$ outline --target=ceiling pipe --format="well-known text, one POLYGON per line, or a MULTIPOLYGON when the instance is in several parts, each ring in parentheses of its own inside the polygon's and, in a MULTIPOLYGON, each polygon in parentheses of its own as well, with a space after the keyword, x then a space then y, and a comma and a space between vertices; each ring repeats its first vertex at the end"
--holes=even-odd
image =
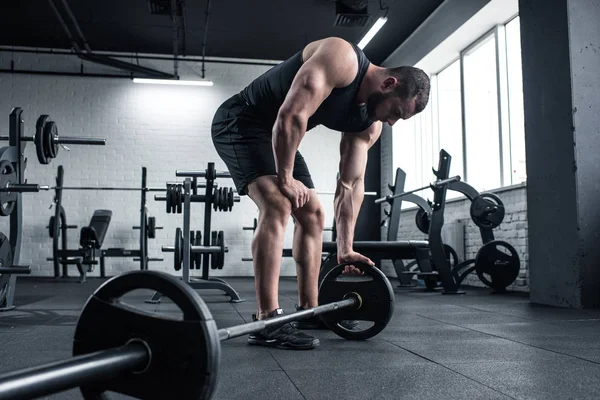
POLYGON ((179 31, 177 21, 177 12, 178 0, 171 0, 171 17, 173 25, 173 46, 174 66, 174 70, 173 75, 177 77, 178 75, 178 59, 179 35, 179 31))
POLYGON ((208 25, 210 13, 211 4, 211 0, 208 0, 206 9, 205 14, 206 17, 205 20, 204 34, 202 46, 202 70, 201 68, 202 75, 202 79, 205 79, 205 57, 206 45, 208 29, 208 25))
POLYGON ((145 77, 151 77, 167 79, 174 79, 178 78, 174 75, 153 69, 144 67, 105 56, 97 55, 93 53, 78 24, 66 0, 62 0, 62 3, 85 47, 85 53, 80 47, 62 16, 53 0, 48 0, 50 5, 73 47, 74 52, 80 59, 130 72, 133 74, 137 73, 141 74, 145 77))

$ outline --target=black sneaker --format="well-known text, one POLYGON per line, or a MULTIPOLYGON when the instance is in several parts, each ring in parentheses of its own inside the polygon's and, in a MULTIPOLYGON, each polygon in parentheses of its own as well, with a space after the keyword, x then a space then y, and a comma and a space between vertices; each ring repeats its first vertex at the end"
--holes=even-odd
MULTIPOLYGON (((328 329, 320 316, 315 316, 289 323, 297 329, 314 330, 324 330, 328 329)), ((340 325, 344 328, 350 330, 354 329, 358 325, 358 321, 354 320, 343 320, 345 321, 340 321, 340 325)), ((297 305, 296 306, 296 311, 301 311, 305 309, 297 305)))
MULTIPOLYGON (((291 323, 287 323, 281 326, 266 328, 261 331, 249 335, 248 342, 251 345, 258 345, 278 348, 281 349, 304 350, 313 349, 320 344, 319 339, 300 331, 291 325, 291 323)), ((268 315, 268 318, 283 314, 282 309, 276 309, 268 315)), ((252 315, 255 322, 257 319, 255 314, 252 315)))

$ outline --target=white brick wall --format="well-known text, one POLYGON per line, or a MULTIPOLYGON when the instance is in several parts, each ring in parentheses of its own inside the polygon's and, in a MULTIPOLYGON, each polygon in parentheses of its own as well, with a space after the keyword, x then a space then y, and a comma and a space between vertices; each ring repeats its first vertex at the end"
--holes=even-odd
MULTIPOLYGON (((519 255, 521 263, 521 271, 519 277, 509 290, 529 291, 528 272, 528 243, 526 189, 523 185, 511 188, 507 188, 496 192, 503 202, 505 207, 505 217, 502 224, 494 230, 494 238, 506 241, 513 246, 519 255)), ((470 201, 463 197, 447 202, 444 216, 446 225, 456 221, 462 221, 465 225, 465 259, 473 259, 482 244, 479 228, 472 221, 469 214, 470 201)), ((382 194, 390 193, 387 184, 393 182, 393 178, 391 134, 387 134, 381 138, 389 145, 382 145, 381 161, 382 165, 382 185, 381 190, 382 194)), ((420 232, 416 226, 415 221, 416 209, 412 208, 403 211, 399 228, 398 239, 404 240, 413 239, 426 239, 426 235, 420 232)), ((474 286, 484 286, 474 273, 465 279, 464 284, 474 286)), ((383 263, 382 268, 389 277, 396 276, 392 263, 388 261, 383 263)), ((386 239, 387 227, 382 227, 382 238, 386 239)), ((382 220, 385 217, 382 211, 382 220)))
MULTIPOLYGON (((5 122, 0 125, 0 132, 8 135, 8 116, 13 106, 23 107, 26 133, 32 135, 37 117, 42 113, 49 114, 56 123, 61 135, 102 137, 107 139, 106 146, 71 146, 71 152, 62 151, 50 165, 38 165, 33 145, 28 145, 26 152, 29 162, 26 177, 30 183, 53 184, 57 166, 61 164, 65 167, 65 185, 139 186, 142 166, 148 167, 148 185, 163 186, 166 181, 175 181, 175 169, 205 169, 208 161, 214 161, 218 169, 226 169, 213 147, 210 135, 210 124, 217 106, 270 67, 264 66, 206 63, 206 78, 215 82, 213 87, 162 86, 134 84, 129 79, 0 74, 0 113, 5 122)), ((139 195, 135 192, 69 192, 64 192, 63 201, 69 224, 86 225, 95 209, 107 208, 113 210, 113 218, 103 247, 138 248, 138 232, 131 229, 139 220, 139 195)), ((24 227, 20 264, 31 264, 35 275, 52 275, 52 264, 45 259, 51 254, 51 242, 45 227, 53 211, 49 210, 53 193, 24 194, 24 227)), ((226 264, 223 270, 209 272, 214 275, 235 276, 253 276, 252 263, 240 261, 242 257, 250 255, 251 231, 242 231, 242 225, 249 225, 257 214, 256 207, 246 196, 229 213, 213 213, 212 230, 224 230, 229 253, 225 256, 226 264)), ((339 159, 339 134, 320 127, 307 134, 300 148, 311 170, 317 188, 333 190, 339 159)), ((166 229, 157 231, 157 238, 149 241, 149 256, 164 256, 165 262, 150 264, 152 269, 172 272, 172 254, 160 253, 160 245, 172 245, 175 227, 182 225, 182 215, 166 214, 164 202, 155 202, 150 195, 148 202, 149 214, 157 217, 157 224, 166 229)), ((70 56, 14 54, 15 68, 79 72, 80 60, 70 56)), ((139 267, 130 259, 111 258, 107 260, 107 274, 112 275, 139 267)), ((199 76, 200 63, 180 62, 181 79, 199 76)), ((204 204, 192 204, 192 228, 201 230, 203 225, 204 204)), ((171 72, 173 63, 160 61, 140 61, 143 65, 171 72)), ((84 63, 86 72, 120 73, 107 67, 84 63)), ((292 259, 283 259, 281 275, 296 275, 292 259)), ((322 196, 328 222, 332 220, 333 196, 322 196)), ((0 68, 10 68, 11 53, 0 53, 0 68)), ((77 248, 80 232, 71 230, 70 248, 77 248)), ((290 221, 284 245, 290 248, 292 240, 292 225, 290 221)), ((8 233, 8 217, 0 220, 0 231, 8 233)), ((218 182, 223 186, 233 185, 231 180, 222 179, 218 182)))

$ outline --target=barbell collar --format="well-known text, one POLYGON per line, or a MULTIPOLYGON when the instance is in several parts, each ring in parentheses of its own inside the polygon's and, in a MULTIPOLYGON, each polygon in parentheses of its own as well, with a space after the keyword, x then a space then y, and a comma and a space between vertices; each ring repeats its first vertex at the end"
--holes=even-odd
POLYGON ((234 338, 250 334, 274 326, 280 326, 286 323, 300 320, 341 309, 350 308, 359 308, 361 301, 355 294, 349 294, 348 298, 343 300, 310 308, 292 313, 253 322, 246 324, 219 329, 218 332, 220 341, 228 340, 234 338))

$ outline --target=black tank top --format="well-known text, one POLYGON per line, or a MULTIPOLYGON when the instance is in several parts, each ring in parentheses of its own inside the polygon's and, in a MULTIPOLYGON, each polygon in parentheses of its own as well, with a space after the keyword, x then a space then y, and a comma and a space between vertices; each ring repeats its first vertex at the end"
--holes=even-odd
MULTIPOLYGON (((370 63, 365 54, 353 43, 352 45, 358 56, 358 72, 352 83, 342 88, 335 88, 320 106, 308 121, 307 131, 318 125, 323 125, 333 130, 344 132, 360 132, 369 127, 374 122, 368 117, 366 106, 359 106, 356 102, 356 96, 360 85, 370 63)), ((293 79, 303 63, 302 56, 302 50, 290 58, 267 71, 256 79, 240 92, 240 96, 259 116, 262 122, 272 127, 276 119, 278 111, 284 100, 291 86, 293 79)))

